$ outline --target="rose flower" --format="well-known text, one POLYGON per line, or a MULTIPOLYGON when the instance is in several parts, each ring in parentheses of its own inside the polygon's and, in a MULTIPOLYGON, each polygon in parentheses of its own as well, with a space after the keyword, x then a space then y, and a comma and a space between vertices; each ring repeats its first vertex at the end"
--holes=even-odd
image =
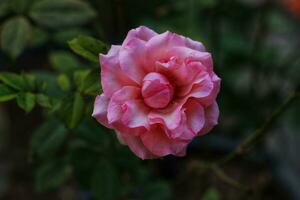
POLYGON ((102 94, 96 97, 92 116, 105 126, 115 130, 120 143, 127 145, 136 155, 142 159, 156 158, 168 155, 184 156, 188 145, 194 137, 206 134, 217 124, 219 113, 216 97, 220 87, 220 78, 214 73, 211 54, 206 51, 202 43, 194 41, 188 38, 169 32, 159 34, 143 26, 129 32, 122 45, 112 45, 107 55, 100 54, 102 94))

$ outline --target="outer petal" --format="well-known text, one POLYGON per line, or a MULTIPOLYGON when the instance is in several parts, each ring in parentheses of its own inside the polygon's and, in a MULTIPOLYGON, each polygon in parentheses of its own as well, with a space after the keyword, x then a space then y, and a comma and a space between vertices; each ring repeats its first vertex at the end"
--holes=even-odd
POLYGON ((153 153, 155 155, 161 157, 161 156, 165 156, 170 154, 178 156, 184 156, 186 153, 186 148, 188 144, 189 141, 185 140, 173 139, 168 138, 162 127, 158 126, 154 126, 149 131, 144 134, 140 135, 143 143, 149 151, 153 153))
POLYGON ((100 54, 100 58, 99 56, 101 67, 101 82, 104 94, 108 97, 111 97, 114 92, 120 89, 124 86, 129 85, 137 85, 133 81, 129 79, 127 75, 122 71, 119 65, 119 56, 120 46, 115 46, 113 44, 110 50, 107 55, 100 54))
POLYGON ((205 75, 207 76, 202 77, 200 81, 196 84, 193 86, 191 91, 188 95, 189 97, 193 97, 198 98, 198 99, 207 97, 211 95, 213 91, 214 87, 214 84, 209 76, 210 75, 205 75))
POLYGON ((108 124, 107 115, 107 109, 109 101, 109 99, 103 94, 99 95, 101 96, 98 95, 95 100, 94 105, 94 109, 92 115, 98 122, 105 126, 109 128, 111 128, 112 127, 108 124))
POLYGON ((131 40, 127 40, 129 41, 123 45, 119 55, 120 65, 121 69, 134 81, 138 84, 141 84, 142 80, 146 73, 145 56, 145 41, 139 39, 133 38, 131 40))
POLYGON ((219 109, 217 104, 215 100, 212 105, 205 109, 205 120, 206 118, 205 124, 203 128, 199 133, 199 135, 203 135, 207 133, 212 130, 213 127, 218 124, 219 113, 219 109))
POLYGON ((117 132, 118 139, 124 144, 127 144, 131 150, 135 154, 140 158, 143 159, 152 159, 158 157, 158 156, 153 155, 144 145, 141 140, 140 137, 131 135, 129 134, 117 132))
POLYGON ((146 71, 148 72, 152 70, 147 70, 147 66, 145 63, 145 45, 148 40, 157 35, 157 33, 148 28, 144 26, 142 26, 135 29, 132 29, 127 35, 122 45, 122 48, 120 52, 120 57, 119 55, 121 69, 134 81, 138 84, 140 84, 144 76, 146 71))
POLYGON ((205 115, 203 107, 200 103, 193 99, 190 99, 185 105, 186 111, 185 111, 187 118, 187 124, 190 129, 195 133, 195 135, 204 127, 205 121, 205 115))
POLYGON ((144 26, 141 26, 135 29, 130 30, 127 35, 123 43, 123 45, 125 45, 132 39, 137 39, 145 41, 147 41, 156 35, 157 35, 157 33, 150 29, 144 26))
POLYGON ((202 52, 206 51, 206 50, 204 46, 201 42, 195 41, 189 38, 186 38, 186 46, 192 49, 200 51, 204 51, 202 52))
POLYGON ((203 52, 195 51, 193 52, 185 58, 185 62, 187 63, 192 62, 201 62, 206 68, 207 72, 211 75, 213 71, 213 60, 211 54, 207 52, 203 52))
POLYGON ((201 98, 199 98, 199 101, 204 105, 208 106, 212 104, 215 100, 219 92, 220 88, 221 80, 218 76, 213 73, 213 75, 211 79, 213 84, 213 88, 209 95, 201 98))

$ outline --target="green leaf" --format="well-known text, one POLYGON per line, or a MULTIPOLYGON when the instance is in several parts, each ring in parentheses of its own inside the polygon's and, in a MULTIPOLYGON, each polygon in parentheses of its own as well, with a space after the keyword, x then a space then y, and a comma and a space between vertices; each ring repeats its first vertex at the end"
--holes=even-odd
POLYGON ((39 28, 35 27, 32 30, 32 36, 30 40, 29 45, 32 47, 39 47, 45 44, 49 38, 49 34, 45 31, 39 28))
POLYGON ((20 75, 8 72, 4 72, 0 73, 0 81, 1 81, 8 86, 16 90, 22 90, 24 86, 24 81, 22 77, 21 75, 20 77, 20 75))
POLYGON ((55 73, 48 71, 34 71, 34 75, 36 76, 37 80, 37 90, 42 93, 52 97, 52 101, 53 99, 54 98, 59 98, 65 93, 61 91, 57 83, 57 73, 55 73))
POLYGON ((207 189, 202 198, 202 200, 218 200, 220 199, 219 192, 214 188, 211 188, 207 189))
POLYGON ((0 17, 5 16, 9 11, 9 0, 1 0, 0 3, 0 17))
POLYGON ((68 164, 66 160, 62 160, 54 161, 52 160, 42 164, 37 170, 35 178, 35 187, 38 192, 42 192, 49 191, 49 190, 57 188, 66 182, 69 178, 71 174, 72 170, 72 168, 68 164))
POLYGON ((100 89, 99 74, 98 69, 96 70, 84 70, 76 71, 74 74, 74 81, 78 88, 78 91, 88 95, 96 95, 100 93, 100 89))
POLYGON ((63 44, 67 44, 67 42, 81 35, 89 35, 89 32, 87 30, 80 28, 82 29, 76 28, 69 28, 71 29, 62 30, 55 33, 53 37, 53 40, 58 43, 63 44))
POLYGON ((78 25, 84 24, 90 20, 96 15, 92 8, 88 4, 83 1, 77 0, 42 0, 36 2, 33 6, 30 12, 31 18, 37 23, 44 26, 51 28, 63 28, 78 25))
POLYGON ((112 144, 111 143, 111 138, 114 142, 115 140, 116 139, 111 137, 111 134, 107 133, 107 129, 102 126, 99 126, 99 125, 96 121, 91 118, 87 119, 89 120, 83 120, 83 121, 74 131, 77 137, 83 140, 83 141, 87 141, 87 144, 92 145, 90 144, 95 144, 99 150, 103 151, 107 151, 111 148, 112 144))
POLYGON ((24 111, 29 112, 34 108, 35 104, 36 96, 33 94, 28 92, 26 93, 19 93, 17 97, 17 102, 18 106, 24 110, 24 111))
POLYGON ((62 146, 66 139, 67 135, 67 129, 61 124, 58 121, 54 120, 48 120, 34 132, 34 133, 31 140, 31 151, 33 155, 36 155, 41 158, 48 157, 55 155, 62 146))
POLYGON ((23 86, 23 88, 27 91, 35 91, 37 85, 36 84, 36 76, 32 74, 23 74, 21 75, 24 81, 23 86))
POLYGON ((38 104, 43 107, 46 108, 51 108, 52 106, 51 102, 49 97, 43 94, 39 94, 35 96, 37 97, 36 98, 37 104, 38 104))
POLYGON ((0 84, 0 102, 8 101, 13 99, 16 98, 17 94, 17 92, 15 91, 3 84, 0 84))
POLYGON ((14 59, 20 55, 23 51, 30 37, 31 33, 31 27, 29 23, 26 18, 20 16, 9 19, 8 22, 7 20, 3 26, 1 34, 1 47, 3 51, 10 55, 14 59))
POLYGON ((74 39, 70 41, 69 40, 69 45, 72 50, 79 55, 91 61, 96 62, 98 63, 98 59, 99 53, 106 53, 108 49, 106 45, 102 42, 98 40, 91 37, 85 36, 81 36, 79 37, 74 39))
POLYGON ((95 199, 98 200, 114 200, 118 198, 120 187, 120 183, 118 177, 117 171, 116 170, 112 164, 106 160, 100 160, 98 164, 94 171, 91 182, 91 187, 92 193, 95 199))
POLYGON ((50 62, 53 68, 60 72, 65 73, 69 73, 73 71, 81 65, 76 57, 72 54, 68 52, 64 51, 55 51, 57 52, 52 52, 50 55, 50 62))
POLYGON ((67 97, 61 104, 60 108, 61 116, 63 119, 68 128, 72 129, 76 127, 81 120, 83 116, 85 106, 84 103, 83 97, 78 92, 71 98, 67 97))
POLYGON ((63 74, 60 74, 58 77, 58 81, 57 79, 59 87, 64 91, 69 91, 71 87, 71 84, 69 79, 67 75, 63 74))
POLYGON ((10 4, 11 2, 10 6, 13 11, 19 14, 23 14, 27 9, 29 5, 30 2, 31 4, 30 0, 10 0, 10 4))
POLYGON ((79 91, 81 91, 83 86, 84 82, 88 76, 90 74, 91 70, 79 70, 75 72, 74 73, 74 81, 77 86, 79 89, 79 91))
POLYGON ((88 75, 85 80, 82 86, 82 92, 87 95, 91 95, 94 96, 99 94, 100 92, 101 94, 100 79, 100 74, 97 68, 96 70, 92 70, 88 75))

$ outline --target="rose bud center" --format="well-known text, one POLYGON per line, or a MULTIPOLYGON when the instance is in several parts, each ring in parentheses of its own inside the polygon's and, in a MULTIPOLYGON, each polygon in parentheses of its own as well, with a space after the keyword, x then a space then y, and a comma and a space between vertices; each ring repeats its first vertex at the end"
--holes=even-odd
POLYGON ((145 104, 146 104, 150 107, 155 108, 163 108, 167 106, 172 99, 173 97, 174 92, 174 88, 165 76, 159 73, 153 72, 146 75, 143 80, 142 90, 142 94, 145 104))

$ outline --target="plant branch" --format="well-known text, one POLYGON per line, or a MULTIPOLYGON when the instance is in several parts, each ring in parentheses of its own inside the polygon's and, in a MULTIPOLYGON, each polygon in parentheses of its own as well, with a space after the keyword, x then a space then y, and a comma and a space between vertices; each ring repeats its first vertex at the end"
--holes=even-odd
POLYGON ((192 171, 196 171, 205 170, 213 172, 216 176, 219 179, 224 183, 225 183, 230 186, 244 192, 248 192, 252 191, 247 187, 236 180, 232 178, 223 171, 217 164, 213 163, 209 163, 197 161, 193 161, 191 164, 191 167, 192 171))
POLYGON ((221 160, 217 161, 217 164, 222 164, 227 162, 242 154, 243 154, 248 151, 250 147, 267 134, 270 129, 275 122, 281 115, 292 103, 295 100, 300 96, 300 92, 296 91, 291 94, 283 103, 283 104, 279 106, 265 122, 261 127, 256 130, 243 140, 241 142, 233 151, 228 154, 223 158, 221 160))
POLYGON ((245 192, 250 192, 250 189, 247 187, 240 183, 236 180, 232 178, 228 175, 217 165, 212 165, 211 168, 212 170, 218 178, 228 185, 229 185, 235 188, 245 192))

